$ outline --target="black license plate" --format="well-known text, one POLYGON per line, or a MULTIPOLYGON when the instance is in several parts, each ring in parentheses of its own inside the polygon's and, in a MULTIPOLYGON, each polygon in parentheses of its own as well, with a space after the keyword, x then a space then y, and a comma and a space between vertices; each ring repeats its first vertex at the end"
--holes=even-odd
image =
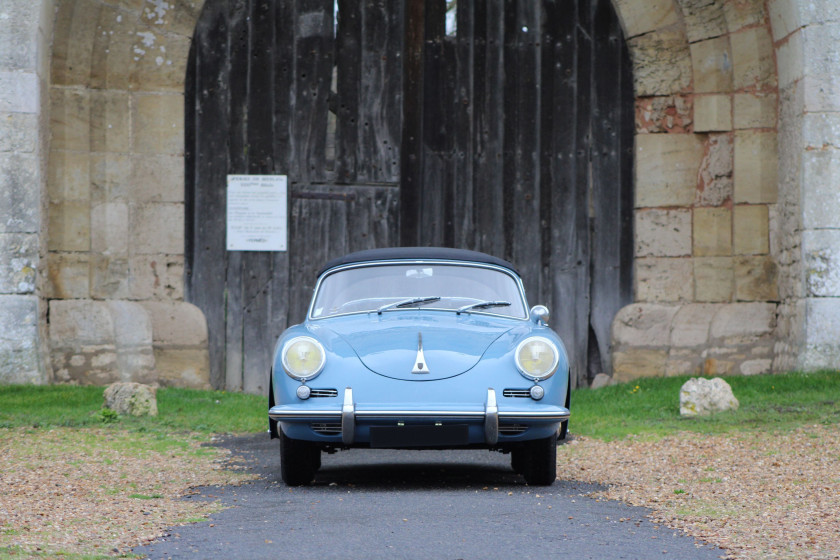
POLYGON ((468 445, 468 425, 455 425, 420 425, 398 426, 375 426, 370 428, 370 446, 376 448, 454 446, 468 445))

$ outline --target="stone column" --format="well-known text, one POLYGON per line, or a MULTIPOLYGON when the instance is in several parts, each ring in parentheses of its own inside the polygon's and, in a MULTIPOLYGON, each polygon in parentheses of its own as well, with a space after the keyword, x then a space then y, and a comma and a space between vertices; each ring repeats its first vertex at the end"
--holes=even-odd
POLYGON ((769 4, 780 82, 780 146, 780 204, 775 231, 781 265, 779 333, 774 370, 836 368, 840 365, 840 183, 840 4, 831 0, 773 0, 769 4))
POLYGON ((49 61, 54 5, 53 0, 4 0, 0 5, 0 383, 47 383, 51 378, 45 332, 46 303, 42 298, 40 264, 45 253, 45 166, 48 149, 48 99, 49 61))

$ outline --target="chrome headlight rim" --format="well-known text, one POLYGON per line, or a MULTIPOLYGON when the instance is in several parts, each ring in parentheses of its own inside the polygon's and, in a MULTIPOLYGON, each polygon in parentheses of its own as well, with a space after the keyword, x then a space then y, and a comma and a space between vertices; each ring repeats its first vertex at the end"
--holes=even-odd
POLYGON ((314 378, 320 374, 324 368, 326 360, 326 353, 322 344, 316 339, 310 336, 295 336, 284 343, 281 353, 281 360, 284 371, 290 377, 298 381, 305 382, 314 378), (293 372, 291 367, 288 362, 287 358, 289 349, 296 343, 306 341, 311 343, 319 349, 321 358, 318 366, 313 373, 305 375, 300 375, 293 372))
POLYGON ((542 336, 530 336, 520 342, 517 346, 514 355, 516 366, 520 374, 527 379, 537 382, 548 379, 554 375, 558 369, 560 354, 557 345, 551 340, 542 336), (520 354, 524 346, 528 343, 538 341, 545 343, 552 350, 554 358, 550 368, 544 373, 537 375, 527 372, 520 361, 520 354))

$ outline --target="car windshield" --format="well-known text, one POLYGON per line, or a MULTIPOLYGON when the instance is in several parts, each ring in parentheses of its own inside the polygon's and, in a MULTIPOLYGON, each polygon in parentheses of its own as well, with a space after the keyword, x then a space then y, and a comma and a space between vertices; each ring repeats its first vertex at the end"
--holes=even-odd
POLYGON ((512 275, 497 268, 476 265, 429 263, 413 264, 384 264, 368 265, 339 270, 324 277, 317 290, 311 312, 311 318, 320 318, 343 314, 369 312, 385 313, 398 310, 416 308, 454 311, 460 313, 483 313, 522 318, 527 318, 526 303, 518 282, 512 275))

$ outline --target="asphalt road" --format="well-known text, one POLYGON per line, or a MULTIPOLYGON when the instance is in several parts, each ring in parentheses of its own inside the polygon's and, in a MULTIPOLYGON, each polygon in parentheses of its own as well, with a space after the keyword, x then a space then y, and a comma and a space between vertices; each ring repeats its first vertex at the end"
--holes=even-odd
POLYGON ((278 442, 263 434, 226 440, 223 445, 235 451, 261 477, 259 481, 237 487, 209 487, 188 499, 217 499, 232 507, 212 516, 209 521, 173 529, 171 535, 133 552, 153 558, 194 559, 451 559, 655 559, 708 560, 719 558, 724 552, 653 523, 645 517, 649 510, 586 497, 596 486, 560 479, 549 487, 530 487, 509 468, 509 456, 483 451, 410 451, 354 450, 325 456, 313 486, 289 488, 280 480, 278 442))

